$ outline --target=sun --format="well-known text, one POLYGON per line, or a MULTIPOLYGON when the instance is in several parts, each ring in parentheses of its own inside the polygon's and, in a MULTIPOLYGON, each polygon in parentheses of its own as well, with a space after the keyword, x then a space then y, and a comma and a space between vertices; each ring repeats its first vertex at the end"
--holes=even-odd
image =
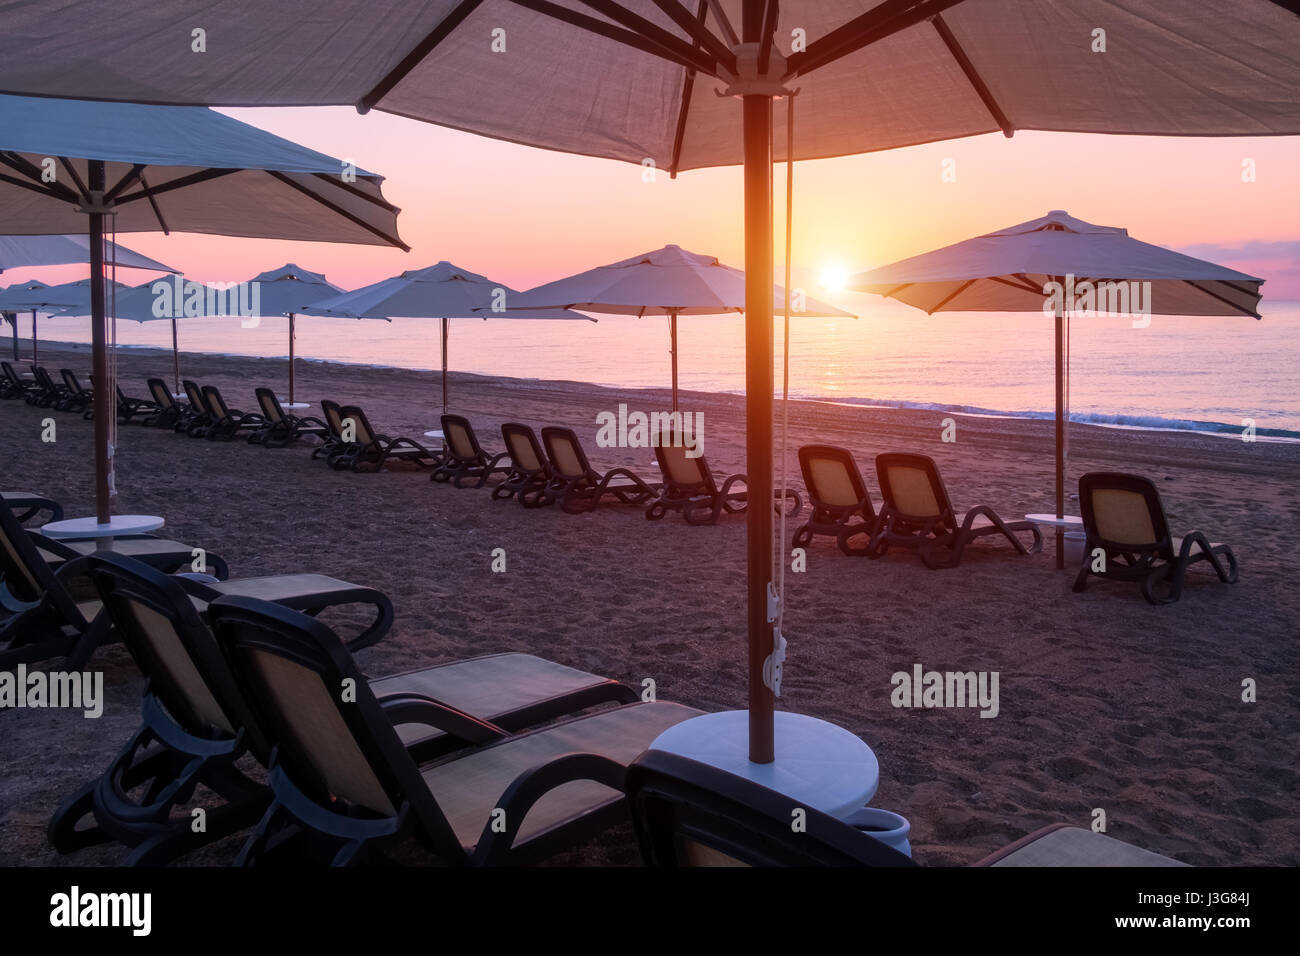
POLYGON ((848 268, 839 263, 827 264, 821 271, 819 281, 822 287, 831 291, 843 291, 846 287, 850 278, 850 273, 848 268))

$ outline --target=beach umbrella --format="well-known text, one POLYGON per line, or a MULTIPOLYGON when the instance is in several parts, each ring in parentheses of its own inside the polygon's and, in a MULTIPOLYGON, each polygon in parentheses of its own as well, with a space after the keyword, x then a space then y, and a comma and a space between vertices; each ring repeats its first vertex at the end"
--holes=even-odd
MULTIPOLYGON (((90 262, 89 239, 83 235, 14 235, 0 237, 0 272, 13 268, 90 262)), ((108 242, 105 246, 105 257, 118 266, 160 272, 177 272, 173 268, 118 244, 108 242)), ((37 309, 32 307, 33 362, 38 361, 37 330, 37 309)), ((14 358, 18 360, 17 333, 17 314, 11 311, 3 314, 13 324, 14 358)))
MULTIPOLYGON (((106 342, 103 244, 107 217, 116 232, 181 231, 220 235, 394 245, 406 249, 396 233, 396 208, 383 199, 379 176, 210 110, 0 95, 0 230, 16 234, 64 234, 86 227, 90 251, 93 372, 96 387, 111 395, 114 387, 106 342)), ((102 524, 110 519, 113 480, 110 435, 116 416, 95 416, 96 516, 102 524)))
MULTIPOLYGON (((677 320, 679 315, 714 315, 745 312, 745 275, 741 270, 721 264, 716 257, 694 253, 672 245, 538 286, 510 299, 510 310, 543 307, 573 308, 602 313, 633 315, 663 315, 669 318, 673 411, 678 411, 678 369, 677 320)), ((792 311, 802 317, 857 317, 806 296, 797 296, 792 311)), ((785 308, 785 289, 773 286, 774 308, 785 308)))
MULTIPOLYGON (((832 157, 999 131, 1009 137, 1018 129, 1190 136, 1300 134, 1300 17, 1284 3, 1262 0, 1207 5, 1191 0, 1149 0, 1139 6, 1106 0, 707 0, 688 8, 678 0, 581 0, 581 6, 545 0, 319 0, 305 17, 297 5, 215 0, 203 8, 208 24, 196 32, 191 5, 180 0, 67 0, 53 12, 35 3, 8 10, 0 44, 0 91, 206 105, 357 105, 523 144, 626 161, 670 172, 743 162, 746 295, 746 456, 752 501, 766 501, 772 493, 772 160, 832 157), (194 45, 214 29, 221 33, 221 57, 196 54, 194 45), (776 98, 787 98, 786 115, 773 117, 776 98), (792 97, 799 99, 799 135, 795 136, 792 97)), ((772 514, 748 508, 749 756, 754 763, 772 762, 773 695, 762 674, 775 642, 768 607, 772 514)))
MULTIPOLYGON (((32 342, 33 346, 32 361, 39 362, 37 340, 37 312, 52 314, 68 308, 80 306, 88 308, 91 295, 91 279, 86 279, 55 285, 48 285, 39 282, 19 283, 0 293, 0 310, 13 312, 32 311, 32 342)), ((120 290, 127 289, 124 284, 114 283, 113 288, 120 290)))
MULTIPOLYGON (((0 305, 0 315, 12 325, 13 348, 13 355, 14 361, 19 361, 18 330, 18 311, 0 305)), ((16 283, 6 288, 0 290, 0 300, 1 302, 5 293, 21 294, 44 288, 48 284, 35 280, 29 280, 25 282, 16 283)), ((37 360, 35 338, 33 344, 33 361, 37 360)), ((33 327, 35 335, 36 314, 33 310, 33 327)))
POLYGON ((518 311, 502 311, 506 303, 522 294, 505 285, 444 261, 420 270, 409 270, 398 275, 316 303, 303 310, 306 314, 355 318, 390 319, 398 317, 441 320, 442 403, 444 414, 448 405, 447 371, 448 367, 449 324, 452 318, 499 318, 542 320, 584 320, 594 322, 593 318, 563 308, 522 309, 518 311))
POLYGON ((312 272, 290 263, 276 269, 262 272, 249 281, 258 284, 261 315, 286 315, 289 321, 288 335, 289 343, 289 382, 288 399, 291 404, 295 399, 294 356, 296 335, 295 318, 310 304, 342 294, 344 290, 328 282, 323 274, 312 272))
MULTIPOLYGON (((1041 312, 1055 316, 1055 503, 1057 520, 1064 519, 1065 475, 1068 447, 1068 329, 1071 316, 1109 312, 1136 315, 1135 326, 1149 322, 1149 315, 1247 316, 1257 319, 1262 279, 1134 239, 1124 228, 1093 225, 1056 209, 1045 216, 874 269, 851 278, 848 288, 892 298, 927 312, 1041 312)), ((1057 568, 1064 568, 1063 527, 1057 526, 1057 568)))

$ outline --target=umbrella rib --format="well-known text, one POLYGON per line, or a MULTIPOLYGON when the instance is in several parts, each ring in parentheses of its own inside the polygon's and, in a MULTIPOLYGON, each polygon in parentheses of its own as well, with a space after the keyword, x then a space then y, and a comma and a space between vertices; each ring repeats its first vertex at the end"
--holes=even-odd
POLYGON ((1246 309, 1229 299, 1201 286, 1196 280, 1183 279, 1184 282, 1201 292, 1217 300, 1243 314, 1258 320, 1262 318, 1258 312, 1246 309))
POLYGON ((1014 135, 1015 128, 997 103, 989 89, 941 15, 935 14, 931 22, 968 80, 1003 133, 1005 137, 1010 138, 1014 135))
POLYGON ((761 36, 758 61, 758 70, 760 75, 766 76, 768 70, 776 25, 777 18, 779 14, 779 0, 765 0, 765 7, 762 19, 761 36))
POLYGON ((17 172, 28 177, 31 182, 13 181, 17 184, 30 188, 47 195, 52 194, 59 198, 75 203, 81 198, 77 193, 62 183, 58 182, 43 183, 41 170, 17 153, 9 151, 0 152, 0 161, 17 172))
POLYGON ((120 193, 124 189, 140 177, 140 175, 146 167, 146 164, 136 163, 132 167, 128 172, 123 175, 116 185, 106 192, 105 197, 105 201, 109 201, 115 199, 120 193))
POLYGON ((388 202, 380 196, 373 196, 340 179, 337 174, 314 173, 314 177, 344 190, 357 198, 364 200, 386 211, 395 213, 400 212, 400 208, 388 202))
POLYGON ((704 6, 702 2, 700 12, 694 17, 676 0, 653 0, 654 4, 688 34, 694 42, 694 49, 703 48, 726 69, 734 74, 736 70, 736 57, 703 23, 704 6))
POLYGON ((372 88, 355 103, 357 111, 363 114, 367 112, 413 70, 452 32, 481 4, 482 0, 463 0, 431 31, 390 71, 372 88))
POLYGON ((811 44, 802 52, 793 54, 788 60, 785 80, 811 72, 867 46, 914 25, 957 4, 963 0, 923 0, 919 3, 914 0, 886 0, 876 7, 832 31, 811 44))
POLYGON ((1021 283, 1014 282, 1001 276, 992 276, 984 277, 991 281, 1000 283, 1011 288, 1037 295, 1041 295, 1042 291, 1038 288, 1027 282, 1023 277, 1018 275, 1017 277, 1022 279, 1021 283))
POLYGON ((84 196, 88 195, 85 185, 68 159, 63 156, 58 156, 59 161, 72 180, 78 192, 84 196))
POLYGON ((928 314, 932 315, 933 313, 938 311, 975 283, 979 279, 969 279, 949 295, 943 299, 932 308, 926 310, 928 314))
POLYGON ((373 225, 320 195, 314 193, 305 186, 297 182, 285 174, 277 170, 265 170, 269 175, 299 191, 319 203, 390 244, 409 252, 411 248, 397 237, 389 235, 378 227, 373 225))
POLYGON ((622 44, 659 58, 670 61, 690 70, 700 70, 699 64, 679 56, 672 51, 636 33, 545 0, 508 0, 514 4, 622 44))
POLYGON ((682 39, 642 17, 626 9, 612 0, 578 0, 584 5, 596 11, 689 63, 693 63, 698 71, 717 77, 717 57, 701 56, 701 52, 682 39))
MULTIPOLYGON (((678 115, 670 161, 669 170, 670 179, 676 179, 681 152, 683 146, 688 112, 693 91, 695 72, 688 68, 685 73, 678 115)), ((707 16, 707 0, 700 0, 697 16, 702 24, 707 16)))
POLYGON ((172 180, 157 186, 143 188, 139 191, 122 196, 116 201, 120 205, 135 201, 144 198, 151 198, 159 194, 197 184, 242 171, 236 168, 210 168, 172 180))
POLYGON ((729 46, 733 47, 739 44, 739 37, 721 5, 720 0, 707 0, 709 6, 718 21, 727 42, 729 46))
MULTIPOLYGON (((157 220, 165 235, 170 235, 170 230, 163 217, 159 205, 151 192, 146 197, 157 220)), ((142 171, 139 176, 139 181, 144 189, 148 190, 148 185, 142 171)))
POLYGON ((0 182, 6 183, 27 189, 46 197, 75 203, 77 199, 76 195, 66 196, 47 187, 56 184, 49 184, 43 185, 2 173, 0 173, 0 182))

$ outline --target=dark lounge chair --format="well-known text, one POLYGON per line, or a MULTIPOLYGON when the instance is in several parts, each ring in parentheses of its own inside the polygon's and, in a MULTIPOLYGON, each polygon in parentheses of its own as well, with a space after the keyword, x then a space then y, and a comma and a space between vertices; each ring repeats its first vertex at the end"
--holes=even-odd
POLYGON ((965 547, 973 540, 988 535, 1003 535, 1021 555, 1042 551, 1042 535, 1035 523, 1028 521, 1005 522, 990 506, 981 505, 971 508, 959 523, 935 462, 927 456, 902 453, 882 453, 876 459, 877 475, 883 501, 877 531, 870 545, 872 555, 883 555, 891 545, 917 548, 924 563, 931 569, 954 568, 959 564, 965 547), (940 547, 948 548, 950 554, 946 560, 935 559, 934 550, 940 547), (1016 535, 1025 532, 1032 534, 1033 544, 1027 548, 1016 535))
MULTIPOLYGON (((127 864, 163 863, 195 847, 256 823, 270 802, 271 792, 247 779, 234 765, 246 748, 264 766, 270 760, 270 747, 252 732, 244 697, 222 657, 212 632, 179 582, 134 561, 102 552, 89 559, 92 576, 115 626, 146 678, 144 724, 104 774, 64 802, 48 826, 51 843, 63 853, 110 839, 137 847, 127 864), (219 808, 207 812, 207 834, 192 834, 188 815, 172 816, 200 782, 226 799, 219 808), (93 813, 92 826, 78 826, 93 813)), ((617 682, 525 654, 495 654, 367 681, 380 703, 420 693, 510 731, 518 730, 599 704, 635 701, 635 691, 617 682)), ((415 760, 429 760, 444 756, 464 741, 417 723, 397 726, 398 737, 415 760)))
POLYGON ((177 403, 165 382, 159 378, 150 378, 147 382, 154 407, 153 411, 145 410, 142 425, 154 427, 175 427, 187 412, 177 403))
POLYGON ((1238 581, 1238 561, 1228 545, 1210 541, 1203 533, 1195 530, 1180 538, 1172 538, 1163 506, 1155 485, 1145 477, 1118 473, 1096 472, 1083 475, 1079 482, 1081 511, 1086 538, 1084 561, 1072 588, 1076 593, 1085 590, 1090 574, 1105 579, 1138 583, 1145 600, 1156 605, 1174 603, 1180 599, 1188 567, 1205 561, 1224 584, 1238 581))
POLYGON ((120 384, 115 383, 117 402, 117 416, 119 424, 126 424, 138 418, 142 423, 148 417, 157 413, 160 409, 157 403, 153 400, 130 397, 125 393, 120 384))
POLYGON ((378 472, 391 459, 408 462, 423 468, 436 468, 441 460, 439 456, 412 439, 399 436, 395 437, 375 432, 361 407, 353 405, 344 407, 340 410, 341 420, 340 427, 345 439, 350 428, 353 440, 349 446, 329 458, 332 467, 338 470, 349 468, 355 472, 368 470, 378 472))
POLYGON ((816 534, 835 537, 839 547, 846 555, 865 556, 870 552, 870 539, 877 529, 877 516, 871 497, 852 453, 844 448, 825 445, 808 445, 800 447, 798 454, 801 470, 810 501, 811 514, 807 522, 795 531, 792 546, 806 548, 816 534), (855 546, 851 539, 864 534, 868 540, 855 546))
POLYGON ((264 424, 249 436, 249 442, 270 447, 282 447, 305 435, 313 435, 324 441, 329 433, 324 421, 310 416, 300 417, 286 413, 274 391, 260 386, 255 391, 264 424))
MULTIPOLYGON (((648 520, 661 520, 669 510, 680 511, 687 523, 695 525, 713 525, 722 513, 735 514, 746 510, 748 503, 748 490, 736 490, 736 485, 747 485, 747 477, 742 474, 730 475, 719 484, 702 455, 692 458, 673 432, 653 447, 663 478, 662 488, 645 512, 648 520)), ((790 501, 786 516, 796 516, 802 507, 801 498, 795 490, 787 488, 783 496, 778 488, 774 493, 774 508, 780 508, 790 501)))
POLYGON ((34 380, 25 379, 16 371, 11 363, 7 361, 0 361, 0 398, 22 398, 35 389, 36 385, 34 380))
POLYGON ((64 392, 60 398, 55 402, 53 407, 57 410, 82 413, 90 417, 94 399, 93 391, 84 388, 73 371, 67 368, 61 368, 60 373, 63 382, 64 392))
POLYGON ((217 640, 247 699, 256 734, 274 747, 269 773, 275 800, 240 854, 239 864, 270 862, 285 853, 340 865, 385 861, 385 851, 412 836, 441 862, 450 865, 527 864, 584 841, 627 818, 622 786, 627 764, 665 729, 699 712, 670 702, 633 703, 512 736, 501 727, 416 692, 377 698, 333 633, 323 624, 256 601, 230 598, 215 602, 210 611, 217 640), (404 746, 393 725, 424 724, 475 748, 431 764, 419 765, 404 746), (338 687, 355 687, 355 700, 342 700, 338 687))
MULTIPOLYGON (((639 756, 628 769, 626 788, 634 828, 645 864, 652 867, 765 866, 913 867, 919 864, 861 829, 751 781, 676 754, 650 750, 639 756), (795 810, 802 811, 803 826, 798 832, 790 825, 795 810)), ((1089 830, 1058 824, 1044 828, 984 858, 974 866, 1179 867, 1185 864, 1089 830)))
POLYGON ((345 440, 342 421, 342 407, 336 402, 329 400, 321 400, 322 415, 326 426, 326 432, 322 445, 313 450, 312 459, 324 457, 329 465, 334 458, 346 452, 350 445, 355 444, 354 434, 351 441, 345 440))
POLYGON ((45 368, 32 363, 31 367, 35 385, 27 394, 25 398, 26 403, 38 407, 53 407, 68 394, 67 387, 54 382, 45 368))
POLYGON ((605 495, 611 495, 622 504, 641 504, 655 497, 657 490, 627 468, 618 467, 601 474, 592 467, 576 434, 571 428, 547 427, 542 430, 542 438, 550 463, 553 480, 552 490, 563 510, 572 514, 594 510, 605 495))
POLYGON ((506 451, 493 455, 485 451, 479 443, 473 428, 469 421, 462 416, 445 414, 440 418, 446 446, 445 455, 431 476, 431 480, 439 482, 449 482, 458 488, 470 487, 477 488, 484 486, 494 474, 506 475, 510 468, 499 463, 508 456, 506 451))
POLYGON ((510 465, 504 481, 494 487, 491 494, 493 499, 516 498, 523 507, 538 507, 552 504, 556 499, 548 491, 554 477, 546 455, 532 427, 518 423, 504 423, 501 429, 510 465))
POLYGON ((180 418, 175 426, 175 431, 184 432, 192 437, 200 437, 215 420, 208 407, 202 387, 192 380, 182 380, 182 386, 188 401, 188 408, 184 409, 180 418))
POLYGON ((42 512, 49 511, 49 516, 41 524, 62 519, 64 514, 61 504, 42 495, 25 492, 1 492, 0 496, 8 507, 13 511, 15 519, 19 524, 24 524, 42 512))
POLYGON ((253 432, 265 425, 265 421, 260 415, 229 408, 217 386, 203 386, 203 396, 211 422, 202 432, 202 436, 209 440, 231 441, 242 432, 253 432))

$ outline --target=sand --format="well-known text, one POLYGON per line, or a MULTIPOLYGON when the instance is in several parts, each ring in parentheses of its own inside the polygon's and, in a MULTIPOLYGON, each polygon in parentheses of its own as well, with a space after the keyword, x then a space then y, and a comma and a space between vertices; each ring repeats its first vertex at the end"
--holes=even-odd
MULTIPOLYGON (((807 572, 787 574, 789 655, 780 707, 839 723, 871 744, 882 768, 875 804, 908 817, 915 858, 931 865, 964 865, 1041 826, 1060 821, 1088 827, 1099 807, 1110 835, 1195 865, 1300 864, 1296 754, 1300 693, 1296 670, 1299 446, 1169 433, 1073 426, 1070 475, 1098 469, 1136 471, 1157 481, 1176 535, 1195 527, 1234 545, 1242 563, 1240 584, 1228 587, 1197 571, 1178 605, 1149 607, 1134 586, 1096 583, 1083 596, 1070 593, 1072 574, 1055 570, 1050 536, 1042 554, 1021 558, 1004 544, 975 544, 958 570, 931 571, 903 550, 872 562, 843 556, 826 537, 810 546, 807 572), (1001 712, 985 720, 973 709, 900 709, 890 705, 891 675, 919 664, 929 671, 998 671, 1001 712), (1258 703, 1241 701, 1244 679, 1257 682, 1258 703)), ((336 473, 310 458, 309 445, 280 449, 192 440, 170 432, 124 425, 117 453, 118 511, 165 515, 167 535, 223 554, 236 576, 314 570, 385 590, 398 611, 392 633, 357 658, 370 676, 471 655, 523 650, 632 683, 654 679, 659 697, 707 710, 735 709, 745 704, 744 522, 733 516, 712 527, 688 527, 676 516, 649 524, 639 508, 611 506, 581 517, 490 500, 486 491, 452 489, 398 466, 381 474, 336 473), (506 573, 490 570, 495 548, 506 549, 506 573)), ((989 503, 1005 516, 1052 510, 1051 423, 958 416, 955 443, 940 441, 943 413, 796 402, 790 414, 789 473, 801 489, 794 449, 810 440, 845 445, 857 455, 874 493, 873 455, 884 450, 913 450, 938 460, 957 508, 989 503)), ((100 847, 62 859, 45 841, 44 828, 57 803, 101 771, 137 725, 141 679, 123 648, 114 645, 93 658, 104 674, 107 704, 98 721, 65 710, 0 711, 0 864, 111 863, 123 857, 120 847, 100 847)), ((665 408, 666 392, 451 375, 452 410, 471 418, 488 448, 501 448, 500 421, 576 427, 597 467, 629 466, 653 479, 650 451, 595 448, 595 416, 626 401, 632 409, 665 408)), ((92 511, 91 426, 76 416, 0 402, 1 487, 47 493, 75 517, 92 511), (51 414, 59 425, 55 444, 40 442, 40 421, 51 414)), ((416 436, 437 424, 437 377, 428 373, 299 362, 298 395, 361 403, 380 430, 416 436)), ((231 405, 252 408, 254 386, 286 382, 283 361, 185 355, 185 375, 221 387, 231 405)), ((743 413, 735 396, 685 393, 684 406, 705 413, 707 458, 717 472, 743 471, 743 413)), ((626 825, 556 862, 629 865, 639 859, 626 825)), ((122 352, 119 373, 128 394, 144 396, 147 375, 170 377, 170 353, 122 352)), ((88 371, 86 348, 47 348, 42 363, 88 371)), ((229 841, 196 856, 198 863, 226 863, 239 845, 229 841)))

